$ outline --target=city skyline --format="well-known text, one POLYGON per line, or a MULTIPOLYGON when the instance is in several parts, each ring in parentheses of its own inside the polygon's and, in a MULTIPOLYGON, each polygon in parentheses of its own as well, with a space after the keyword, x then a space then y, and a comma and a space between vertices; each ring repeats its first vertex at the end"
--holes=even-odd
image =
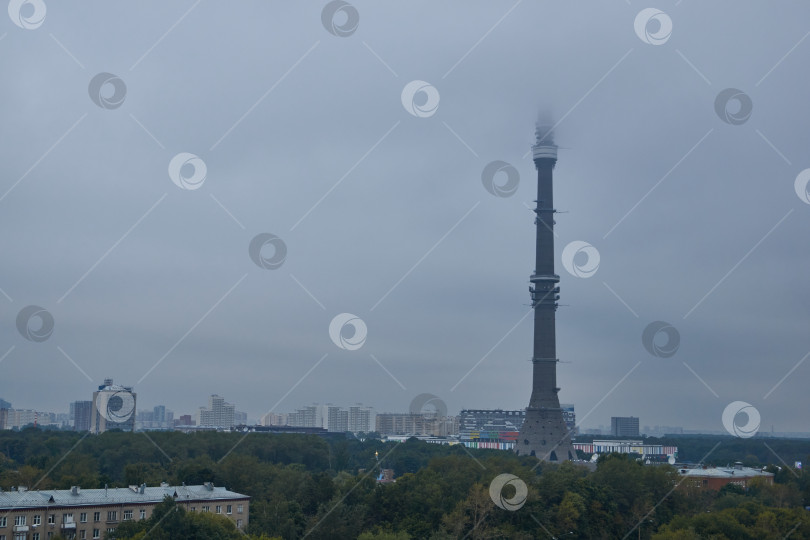
POLYGON ((810 199, 801 189, 810 137, 804 96, 810 50, 803 25, 809 6, 793 6, 791 18, 762 5, 731 14, 725 5, 677 4, 655 18, 671 22, 671 35, 650 37, 640 6, 595 4, 585 11, 563 4, 381 6, 356 2, 359 24, 346 36, 323 23, 323 4, 253 5, 251 17, 238 17, 228 5, 80 6, 69 9, 50 1, 42 27, 26 28, 3 16, 3 144, 0 148, 0 250, 5 256, 0 285, 0 395, 19 408, 63 409, 109 377, 136 389, 138 400, 193 415, 206 395, 228 396, 251 416, 318 403, 373 403, 378 410, 406 411, 415 396, 430 392, 450 409, 521 409, 528 403, 532 333, 527 277, 532 270, 534 169, 530 153, 537 111, 547 109, 555 120, 560 159, 554 173, 557 234, 554 260, 563 294, 556 320, 560 400, 576 404, 584 428, 644 410, 643 423, 722 431, 726 408, 740 402, 756 409, 763 430, 810 432, 804 413, 810 402, 801 382, 808 374, 806 278, 810 252, 802 249, 810 221, 810 199), (287 21, 268 34, 267 21, 287 21))
MULTIPOLYGON (((347 410, 358 406, 370 410, 372 417, 388 414, 401 415, 414 414, 413 408, 400 410, 382 410, 370 404, 354 403, 335 404, 329 403, 309 402, 288 410, 270 411, 255 416, 250 412, 235 410, 234 415, 246 419, 246 425, 252 426, 287 425, 303 427, 307 424, 287 424, 288 417, 307 408, 317 407, 322 409, 335 408, 347 410), (274 423, 271 418, 284 419, 282 423, 274 423)), ((196 411, 173 411, 161 403, 148 408, 138 408, 134 418, 135 431, 173 429, 177 427, 198 427, 198 406, 196 411), (150 415, 161 408, 164 414, 173 422, 160 426, 155 425, 159 421, 152 419, 144 420, 142 415, 150 415), (183 417, 190 418, 191 424, 183 424, 183 417)), ((643 421, 637 417, 627 417, 636 420, 641 435, 652 436, 687 434, 734 434, 725 429, 706 429, 687 424, 679 424, 669 425, 643 421)), ((613 421, 616 417, 594 418, 592 423, 584 424, 577 419, 573 424, 566 415, 566 422, 570 424, 569 428, 576 426, 579 435, 613 435, 613 421)), ((73 421, 69 413, 56 410, 49 411, 37 408, 9 407, 26 414, 20 417, 35 418, 35 414, 52 415, 55 423, 64 422, 63 427, 67 429, 73 421)), ((763 436, 792 437, 810 437, 810 431, 777 430, 774 425, 762 425, 758 430, 763 436)), ((457 417, 466 411, 480 410, 480 408, 461 408, 456 412, 446 411, 448 417, 457 417)), ((573 414, 575 404, 562 403, 564 414, 573 414)), ((317 425, 324 428, 328 426, 325 414, 317 425)), ((485 411, 508 411, 509 409, 502 407, 496 407, 485 411)), ((429 417, 432 413, 428 408, 424 414, 429 417)), ((69 410, 81 400, 69 404, 69 410)), ((234 421, 233 426, 240 425, 240 421, 234 421)), ((84 402, 92 406, 92 400, 84 402)), ((40 426, 49 423, 40 421, 40 426)), ((215 394, 207 397, 220 397, 215 394)), ((346 431, 365 431, 348 429, 346 431)), ((90 421, 88 417, 88 430, 90 421)))

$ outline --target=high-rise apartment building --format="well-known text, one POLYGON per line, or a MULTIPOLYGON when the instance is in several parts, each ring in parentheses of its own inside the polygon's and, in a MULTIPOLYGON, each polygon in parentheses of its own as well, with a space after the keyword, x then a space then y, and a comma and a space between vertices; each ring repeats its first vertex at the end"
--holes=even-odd
POLYGON ((639 437, 639 417, 611 417, 611 435, 619 437, 639 437))
POLYGON ((298 427, 323 427, 323 414, 322 407, 318 405, 310 405, 288 414, 287 425, 298 427))
POLYGON ((75 431, 80 431, 85 432, 90 430, 91 424, 91 419, 93 415, 93 401, 75 401, 70 404, 73 420, 72 426, 75 431))
POLYGON ((93 393, 92 409, 90 427, 91 432, 97 434, 114 429, 119 429, 125 431, 134 431, 136 415, 136 395, 131 387, 127 386, 115 385, 112 379, 105 379, 104 384, 99 386, 97 391, 93 393))
POLYGON ((224 399, 217 395, 211 395, 209 399, 209 404, 208 408, 202 407, 199 408, 197 416, 197 427, 210 428, 230 428, 234 426, 234 415, 235 409, 233 404, 226 403, 224 399))
POLYGON ((348 431, 348 411, 344 410, 337 406, 327 405, 326 408, 327 430, 331 432, 344 432, 348 431))
POLYGON ((374 412, 372 407, 359 404, 357 404, 348 408, 348 431, 355 433, 367 433, 375 430, 375 426, 374 412))

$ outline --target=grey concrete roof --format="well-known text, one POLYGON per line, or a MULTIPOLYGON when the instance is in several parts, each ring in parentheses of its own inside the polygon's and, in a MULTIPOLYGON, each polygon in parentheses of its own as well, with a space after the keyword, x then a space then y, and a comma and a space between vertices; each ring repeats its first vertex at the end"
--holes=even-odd
POLYGON ((718 467, 716 468, 705 468, 681 469, 681 474, 688 476, 710 477, 723 478, 742 478, 760 476, 773 476, 773 474, 762 470, 745 467, 741 468, 725 467, 718 467))
POLYGON ((162 501, 166 495, 173 497, 177 502, 236 499, 245 499, 250 497, 219 487, 209 489, 204 485, 186 486, 145 487, 143 494, 130 488, 88 489, 81 489, 76 495, 70 490, 7 491, 0 492, 0 509, 5 509, 62 506, 94 506, 112 504, 125 504, 156 503, 162 501))

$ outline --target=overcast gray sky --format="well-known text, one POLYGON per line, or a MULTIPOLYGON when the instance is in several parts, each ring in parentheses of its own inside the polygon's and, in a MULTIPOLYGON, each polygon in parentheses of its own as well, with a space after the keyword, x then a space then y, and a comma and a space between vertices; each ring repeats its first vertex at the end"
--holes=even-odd
POLYGON ((413 397, 426 391, 442 398, 452 414, 463 408, 523 408, 529 402, 532 328, 527 285, 533 269, 535 169, 528 154, 539 110, 551 113, 560 150, 555 175, 558 271, 562 292, 557 318, 560 398, 575 405, 584 427, 607 424, 614 415, 639 415, 642 425, 665 424, 719 431, 726 405, 741 400, 760 410, 763 430, 808 431, 807 354, 810 349, 808 286, 810 206, 797 195, 795 179, 810 163, 810 108, 807 103, 810 5, 803 3, 668 2, 651 5, 634 0, 571 5, 567 2, 352 2, 323 17, 326 2, 84 2, 73 5, 46 0, 47 11, 30 3, 0 21, 0 135, 0 290, 0 395, 16 407, 66 411, 69 401, 88 398, 106 376, 135 387, 140 409, 163 403, 178 414, 192 413, 216 392, 255 418, 273 408, 280 413, 314 402, 371 404, 379 411, 406 411, 413 397), (367 340, 356 350, 342 349, 330 340, 329 323, 340 313, 356 314, 367 326, 367 340), (483 188, 482 169, 496 159, 514 165, 521 181, 513 196, 496 197, 483 188), (574 241, 588 242, 601 255, 597 271, 585 279, 565 271, 562 248, 574 241), (679 333, 679 347, 670 357, 654 357, 642 345, 642 332, 653 321, 667 321, 679 333), (18 314, 28 305, 42 306, 54 319, 53 333, 43 341, 26 340, 17 328, 18 314), (190 177, 184 190, 170 179, 169 164, 180 153, 196 154, 206 167, 205 179, 190 177), (247 248, 261 232, 278 236, 288 250, 280 267, 270 245, 261 251, 271 268, 258 267, 247 248), (98 73, 111 73, 124 83, 102 85, 91 100, 89 86, 98 73), (724 122, 714 101, 728 87, 742 92, 726 106, 724 122), (401 95, 412 81, 439 102, 401 95))

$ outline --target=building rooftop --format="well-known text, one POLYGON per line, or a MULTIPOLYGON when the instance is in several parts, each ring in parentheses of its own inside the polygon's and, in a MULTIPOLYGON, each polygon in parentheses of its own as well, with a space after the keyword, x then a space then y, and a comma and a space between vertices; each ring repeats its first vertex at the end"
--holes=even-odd
POLYGON ((760 469, 756 469, 752 468, 735 466, 736 467, 716 467, 702 468, 680 469, 680 473, 685 476, 724 478, 744 478, 761 476, 766 477, 773 476, 773 474, 760 469))
POLYGON ((248 496, 208 484, 185 486, 171 486, 167 485, 158 487, 134 486, 126 488, 52 490, 22 491, 0 491, 0 509, 5 509, 75 506, 97 506, 111 504, 140 504, 161 502, 167 495, 173 497, 177 502, 250 498, 248 496))

